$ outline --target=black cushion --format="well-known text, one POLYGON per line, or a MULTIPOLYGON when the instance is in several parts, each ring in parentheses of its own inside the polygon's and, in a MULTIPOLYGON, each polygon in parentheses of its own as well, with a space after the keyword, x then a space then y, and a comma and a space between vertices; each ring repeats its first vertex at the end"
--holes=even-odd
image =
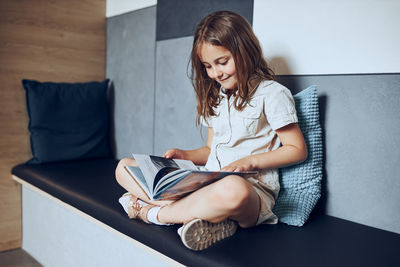
POLYGON ((33 157, 29 162, 32 163, 38 163, 76 159, 102 157, 110 156, 109 133, 109 123, 107 95, 108 80, 101 82, 73 83, 66 83, 40 82, 32 80, 22 80, 23 86, 26 91, 27 110, 29 117, 29 125, 31 144, 31 149, 33 157))
POLYGON ((117 200, 125 191, 115 182, 114 173, 118 161, 111 159, 97 159, 32 165, 26 164, 19 165, 13 168, 12 173, 18 177, 86 213, 100 221, 179 262, 189 266, 336 266, 400 266, 400 256, 398 252, 400 245, 400 235, 325 215, 313 215, 303 227, 288 226, 284 224, 270 225, 263 225, 248 229, 241 229, 232 237, 204 251, 196 252, 186 249, 181 242, 176 231, 179 226, 162 226, 150 225, 134 220, 129 220, 117 200))

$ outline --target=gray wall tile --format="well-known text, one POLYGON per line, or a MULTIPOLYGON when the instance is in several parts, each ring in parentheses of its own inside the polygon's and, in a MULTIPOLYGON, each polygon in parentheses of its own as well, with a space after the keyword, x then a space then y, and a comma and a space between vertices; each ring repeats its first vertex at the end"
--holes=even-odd
POLYGON ((400 169, 400 150, 396 148, 400 143, 400 74, 392 74, 378 75, 332 75, 310 76, 281 76, 280 81, 289 87, 293 92, 297 92, 313 84, 318 85, 318 91, 320 98, 321 120, 324 134, 325 152, 325 170, 323 199, 321 203, 325 206, 327 214, 395 232, 400 233, 400 213, 394 211, 400 211, 400 181, 399 177, 400 169))
POLYGON ((157 40, 162 40, 192 36, 196 26, 201 19, 212 12, 220 10, 228 10, 236 12, 242 15, 251 23, 253 19, 253 0, 189 0, 191 1, 183 0, 158 0, 157 7, 157 40))
POLYGON ((119 158, 130 156, 131 152, 140 153, 152 153, 153 149, 153 123, 154 111, 155 49, 156 7, 150 7, 107 19, 107 53, 106 76, 112 80, 114 84, 114 132, 116 143, 116 157, 119 158))
POLYGON ((196 103, 195 94, 188 75, 188 65, 193 38, 188 36, 185 38, 175 39, 157 42, 157 49, 156 82, 155 127, 155 154, 161 155, 167 150, 174 147, 185 149, 193 149, 205 146, 206 130, 202 127, 205 132, 203 134, 204 140, 201 139, 200 129, 195 126, 196 113, 196 103))

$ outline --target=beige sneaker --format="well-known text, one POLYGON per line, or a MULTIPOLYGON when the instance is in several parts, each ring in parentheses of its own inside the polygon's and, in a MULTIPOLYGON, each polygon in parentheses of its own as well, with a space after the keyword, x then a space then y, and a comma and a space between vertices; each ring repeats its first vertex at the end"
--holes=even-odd
POLYGON ((183 244, 188 248, 196 251, 205 249, 209 247, 215 243, 221 240, 231 236, 236 232, 237 228, 237 223, 231 220, 227 220, 217 223, 213 223, 203 220, 199 219, 195 219, 183 225, 179 231, 183 244))
POLYGON ((149 224, 151 224, 152 223, 148 221, 147 216, 148 211, 153 207, 155 207, 154 205, 148 204, 145 202, 140 200, 135 196, 129 193, 125 193, 119 200, 124 209, 127 213, 129 218, 132 219, 139 219, 149 224))

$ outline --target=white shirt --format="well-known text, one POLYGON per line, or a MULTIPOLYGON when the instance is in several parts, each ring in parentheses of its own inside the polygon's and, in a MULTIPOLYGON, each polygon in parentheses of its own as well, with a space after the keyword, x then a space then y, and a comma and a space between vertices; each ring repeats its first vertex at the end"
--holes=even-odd
MULTIPOLYGON (((222 100, 215 110, 217 115, 202 121, 205 126, 213 128, 213 136, 210 153, 208 160, 205 166, 206 170, 219 170, 234 161, 243 158, 247 156, 270 151, 277 149, 280 145, 280 141, 275 131, 276 130, 291 123, 298 122, 293 96, 287 88, 275 81, 263 81, 258 87, 254 95, 250 101, 242 111, 237 111, 234 107, 234 97, 230 97, 229 102, 226 95, 221 91, 222 100)), ((276 199, 280 190, 279 181, 278 169, 265 169, 260 171, 259 177, 256 177, 259 181, 276 199)))

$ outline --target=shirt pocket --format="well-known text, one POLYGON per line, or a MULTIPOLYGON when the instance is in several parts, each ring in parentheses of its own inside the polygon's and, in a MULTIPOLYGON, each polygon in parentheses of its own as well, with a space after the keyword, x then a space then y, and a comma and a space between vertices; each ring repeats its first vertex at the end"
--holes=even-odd
POLYGON ((259 120, 261 116, 262 112, 262 108, 258 105, 257 106, 257 102, 250 102, 243 111, 239 112, 238 113, 238 118, 240 122, 240 125, 242 129, 238 129, 242 134, 249 135, 254 135, 258 130, 259 124, 259 120))

